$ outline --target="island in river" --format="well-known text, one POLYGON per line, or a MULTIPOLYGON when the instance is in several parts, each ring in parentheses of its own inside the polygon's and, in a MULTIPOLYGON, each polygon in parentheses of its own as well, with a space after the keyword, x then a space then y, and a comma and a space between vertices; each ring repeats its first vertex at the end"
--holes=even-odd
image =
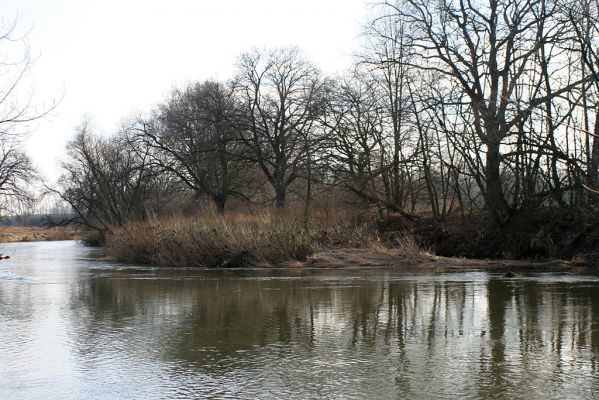
MULTIPOLYGON (((278 267, 296 268, 399 268, 403 270, 442 271, 477 270, 502 271, 557 271, 588 272, 590 268, 584 260, 576 259, 571 261, 561 260, 552 260, 548 261, 476 259, 437 256, 424 251, 414 252, 403 249, 373 248, 346 248, 319 251, 307 257, 306 261, 290 261, 282 263, 278 267)), ((0 227, 0 243, 69 240, 82 240, 84 236, 82 231, 74 227, 0 227)), ((257 267, 272 267, 272 265, 258 264, 257 267)))

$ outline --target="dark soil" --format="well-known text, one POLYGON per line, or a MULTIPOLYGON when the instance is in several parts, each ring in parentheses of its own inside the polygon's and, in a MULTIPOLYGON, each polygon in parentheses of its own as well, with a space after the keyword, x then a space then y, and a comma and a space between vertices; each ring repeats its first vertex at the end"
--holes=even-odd
POLYGON ((464 218, 457 216, 438 221, 431 218, 416 218, 410 221, 402 217, 392 217, 380 222, 380 229, 384 236, 391 238, 396 234, 407 231, 413 234, 422 245, 429 248, 437 255, 448 257, 462 257, 478 259, 547 260, 555 259, 583 261, 591 266, 599 266, 599 215, 581 209, 542 209, 534 212, 518 213, 502 225, 495 224, 489 215, 482 213, 464 218))

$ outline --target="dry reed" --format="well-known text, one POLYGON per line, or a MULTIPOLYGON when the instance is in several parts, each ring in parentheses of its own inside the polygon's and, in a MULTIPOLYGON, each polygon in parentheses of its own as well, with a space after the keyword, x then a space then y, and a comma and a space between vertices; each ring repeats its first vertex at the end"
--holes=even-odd
POLYGON ((226 267, 271 266, 292 260, 305 260, 307 256, 315 252, 334 248, 381 248, 385 246, 379 236, 375 225, 366 219, 361 220, 349 214, 342 213, 313 215, 308 224, 296 213, 264 212, 256 214, 229 213, 223 216, 207 211, 192 217, 180 217, 158 218, 143 222, 133 222, 111 231, 107 238, 108 253, 118 260, 164 266, 187 267, 226 267))

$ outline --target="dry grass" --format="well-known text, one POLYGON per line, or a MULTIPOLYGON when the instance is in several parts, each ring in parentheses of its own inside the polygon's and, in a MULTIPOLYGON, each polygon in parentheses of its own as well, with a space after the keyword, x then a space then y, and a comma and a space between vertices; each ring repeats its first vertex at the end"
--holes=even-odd
MULTIPOLYGON (((204 212, 194 217, 179 217, 161 218, 143 222, 132 223, 112 231, 107 238, 108 254, 119 260, 166 266, 224 267, 265 266, 277 265, 290 260, 304 260, 313 253, 326 250, 345 248, 369 248, 382 249, 394 243, 383 243, 373 222, 369 218, 343 213, 320 213, 312 216, 307 228, 300 214, 290 211, 283 214, 276 212, 265 212, 253 214, 231 213, 221 216, 211 212, 204 212)), ((417 245, 406 237, 405 243, 400 245, 411 251, 417 251, 417 245)))
POLYGON ((47 228, 39 227, 0 227, 0 242, 20 242, 43 241, 76 240, 81 240, 81 233, 76 227, 51 227, 47 228))
POLYGON ((392 241, 391 247, 400 250, 403 254, 415 256, 432 256, 433 252, 430 248, 423 247, 416 239, 414 235, 406 232, 403 232, 392 241))
POLYGON ((109 254, 120 260, 153 264, 165 266, 231 267, 238 267, 260 263, 273 264, 284 259, 304 259, 311 251, 311 239, 309 233, 293 220, 289 221, 267 214, 252 216, 239 215, 224 217, 208 213, 192 218, 173 217, 166 219, 158 219, 141 223, 131 223, 122 228, 114 230, 107 238, 107 246, 109 254))

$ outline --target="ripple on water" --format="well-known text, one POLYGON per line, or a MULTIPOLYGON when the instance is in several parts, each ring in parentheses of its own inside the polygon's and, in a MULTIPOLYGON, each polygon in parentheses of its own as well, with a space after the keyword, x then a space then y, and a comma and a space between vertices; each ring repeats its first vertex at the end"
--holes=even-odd
POLYGON ((30 276, 24 276, 16 274, 10 272, 6 272, 0 271, 0 281, 24 281, 32 279, 30 276))
POLYGON ((0 273, 0 398, 122 399, 205 398, 263 399, 364 398, 589 398, 599 389, 599 279, 562 274, 548 275, 522 274, 511 280, 483 272, 447 274, 404 274, 391 271, 312 271, 304 276, 295 271, 201 271, 186 269, 173 270, 111 264, 67 243, 51 244, 18 246, 18 252, 0 273), (35 280, 36 284, 10 284, 24 280, 35 280))

